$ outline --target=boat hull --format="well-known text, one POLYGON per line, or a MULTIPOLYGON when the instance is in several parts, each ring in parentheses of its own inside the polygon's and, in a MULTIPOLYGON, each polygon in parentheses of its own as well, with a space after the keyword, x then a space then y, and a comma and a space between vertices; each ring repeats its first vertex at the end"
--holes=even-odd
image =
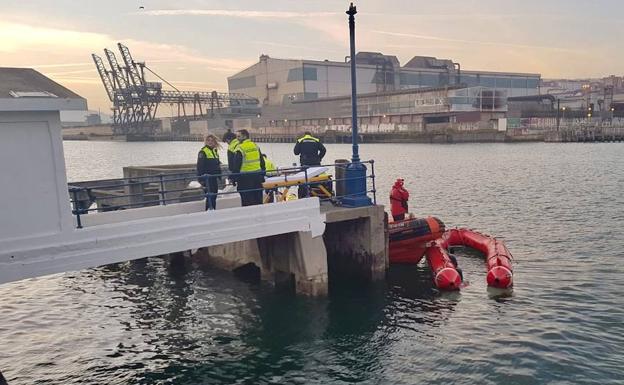
POLYGON ((427 248, 427 242, 437 239, 445 233, 445 226, 443 222, 437 218, 433 217, 427 217, 425 218, 417 218, 389 223, 388 227, 389 239, 389 257, 390 263, 397 263, 416 264, 421 261, 427 248))

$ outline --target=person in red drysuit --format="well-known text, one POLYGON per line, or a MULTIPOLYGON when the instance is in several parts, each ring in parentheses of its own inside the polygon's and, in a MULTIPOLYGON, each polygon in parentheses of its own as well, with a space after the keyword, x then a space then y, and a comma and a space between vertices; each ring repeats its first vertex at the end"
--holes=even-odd
POLYGON ((390 194, 391 208, 391 213, 393 217, 394 221, 405 220, 405 215, 408 211, 408 206, 407 202, 409 198, 409 192, 403 187, 404 183, 404 179, 398 178, 393 186, 390 194))

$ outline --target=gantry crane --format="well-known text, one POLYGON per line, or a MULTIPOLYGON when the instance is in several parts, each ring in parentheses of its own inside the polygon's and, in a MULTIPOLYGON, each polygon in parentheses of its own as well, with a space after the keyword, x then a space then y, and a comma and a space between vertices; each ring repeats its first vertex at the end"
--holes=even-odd
POLYGON ((123 65, 118 62, 113 51, 106 49, 104 51, 111 69, 107 69, 102 58, 93 53, 92 57, 108 97, 112 103, 113 119, 113 132, 117 135, 128 135, 149 136, 157 134, 156 112, 160 103, 166 103, 172 105, 177 105, 177 116, 173 119, 196 120, 212 117, 216 114, 233 117, 240 116, 253 116, 259 112, 259 100, 243 94, 223 93, 214 91, 210 92, 181 91, 154 72, 143 62, 135 62, 129 50, 125 45, 118 43, 118 48, 122 58, 123 65), (150 72, 168 85, 173 90, 163 90, 163 83, 146 81, 146 71, 150 72), (192 106, 193 114, 187 113, 187 106, 192 106))

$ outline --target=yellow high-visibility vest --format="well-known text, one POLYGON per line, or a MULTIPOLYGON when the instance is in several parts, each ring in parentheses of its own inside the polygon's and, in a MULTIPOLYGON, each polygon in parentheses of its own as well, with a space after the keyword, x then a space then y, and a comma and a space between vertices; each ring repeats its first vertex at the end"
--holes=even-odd
POLYGON ((248 139, 241 142, 237 148, 237 151, 241 152, 242 156, 242 163, 241 167, 240 172, 252 172, 259 171, 263 168, 261 168, 260 156, 261 156, 260 151, 258 147, 255 143, 248 139))
POLYGON ((219 154, 217 149, 216 148, 212 149, 210 147, 206 146, 205 145, 202 149, 202 150, 205 154, 207 159, 215 159, 219 160, 219 154))
POLYGON ((321 141, 317 138, 307 134, 297 140, 299 143, 306 140, 310 141, 319 142, 321 141))
POLYGON ((232 153, 236 152, 236 150, 240 143, 238 140, 239 139, 234 138, 236 139, 232 139, 228 145, 228 151, 232 152, 232 153))
POLYGON ((276 168, 272 161, 266 157, 264 158, 265 166, 265 170, 267 173, 276 171, 276 168))

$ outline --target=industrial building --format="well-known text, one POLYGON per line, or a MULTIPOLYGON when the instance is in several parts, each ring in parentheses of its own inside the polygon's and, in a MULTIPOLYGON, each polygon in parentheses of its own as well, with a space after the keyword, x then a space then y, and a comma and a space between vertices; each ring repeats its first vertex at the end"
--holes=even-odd
MULTIPOLYGON (((461 68, 460 64, 447 59, 439 59, 432 57, 416 56, 402 66, 397 57, 373 52, 359 52, 355 58, 357 66, 357 91, 361 94, 388 92, 410 89, 455 86, 473 87, 480 86, 497 91, 504 91, 508 97, 536 95, 540 93, 540 74, 468 71, 461 68)), ((229 92, 243 93, 259 100, 263 106, 285 105, 289 103, 350 95, 351 90, 349 62, 282 59, 271 58, 267 55, 262 55, 257 63, 228 78, 229 92)))
MULTIPOLYGON (((458 133, 472 131, 481 131, 498 132, 506 130, 507 95, 505 91, 481 87, 445 86, 358 94, 358 125, 362 134, 375 136, 379 140, 383 141, 384 137, 391 138, 393 134, 416 136, 451 131, 458 133)), ((284 105, 276 106, 264 105, 262 116, 246 120, 238 119, 234 122, 235 128, 247 128, 259 139, 274 140, 291 139, 299 135, 304 131, 310 131, 325 137, 334 136, 338 139, 350 135, 351 125, 351 103, 350 96, 339 96, 310 100, 293 101, 284 105)))

